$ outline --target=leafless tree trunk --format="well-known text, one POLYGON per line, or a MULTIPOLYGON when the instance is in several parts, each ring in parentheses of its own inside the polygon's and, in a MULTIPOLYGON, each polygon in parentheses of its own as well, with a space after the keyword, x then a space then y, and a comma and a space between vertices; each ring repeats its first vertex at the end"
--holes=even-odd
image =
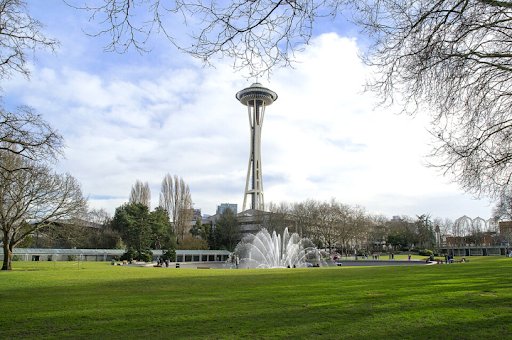
POLYGON ((13 249, 22 241, 37 230, 46 226, 50 223, 82 215, 86 207, 86 202, 83 196, 79 185, 75 178, 68 174, 61 175, 53 173, 47 166, 39 165, 20 156, 4 151, 0 151, 0 158, 7 170, 1 170, 3 175, 0 179, 0 226, 3 236, 3 244, 4 258, 2 270, 11 270, 13 249), (17 171, 9 171, 12 169, 21 169, 17 171))
POLYGON ((129 200, 130 203, 137 203, 142 204, 146 206, 147 206, 149 210, 151 207, 151 193, 148 182, 143 183, 139 180, 136 180, 135 184, 132 187, 129 200))
POLYGON ((189 187, 184 180, 176 175, 172 176, 167 173, 162 182, 159 206, 166 210, 172 223, 173 229, 171 233, 177 236, 178 242, 183 241, 188 230, 188 226, 193 217, 192 200, 189 187))

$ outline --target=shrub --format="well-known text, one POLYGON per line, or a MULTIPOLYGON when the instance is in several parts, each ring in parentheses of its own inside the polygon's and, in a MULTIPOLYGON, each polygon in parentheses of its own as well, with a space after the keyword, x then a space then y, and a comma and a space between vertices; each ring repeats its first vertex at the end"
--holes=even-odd
POLYGON ((168 260, 172 262, 175 262, 176 260, 176 253, 175 249, 169 249, 164 252, 162 256, 163 260, 168 260))
POLYGON ((123 261, 132 261, 134 260, 146 262, 152 262, 153 258, 153 254, 150 250, 146 250, 136 251, 132 249, 128 249, 121 257, 120 260, 123 261))
POLYGON ((135 257, 135 253, 132 249, 128 249, 120 258, 121 261, 133 261, 135 257))
POLYGON ((424 249, 419 251, 419 255, 424 256, 429 256, 433 255, 433 251, 428 249, 424 249))
POLYGON ((137 252, 136 260, 146 262, 152 262, 153 258, 153 253, 149 250, 143 250, 139 252, 137 252))

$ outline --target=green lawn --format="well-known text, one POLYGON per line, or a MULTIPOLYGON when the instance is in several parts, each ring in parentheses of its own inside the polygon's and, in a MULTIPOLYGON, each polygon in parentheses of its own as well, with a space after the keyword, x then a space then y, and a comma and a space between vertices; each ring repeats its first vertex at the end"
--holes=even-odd
POLYGON ((343 267, 269 270, 200 270, 114 266, 107 263, 43 262, 15 262, 11 272, 0 272, 0 298, 2 313, 0 320, 0 338, 58 338, 200 338, 315 338, 414 339, 423 338, 492 339, 512 337, 512 259, 502 257, 470 258, 469 263, 425 266, 367 267, 343 267))

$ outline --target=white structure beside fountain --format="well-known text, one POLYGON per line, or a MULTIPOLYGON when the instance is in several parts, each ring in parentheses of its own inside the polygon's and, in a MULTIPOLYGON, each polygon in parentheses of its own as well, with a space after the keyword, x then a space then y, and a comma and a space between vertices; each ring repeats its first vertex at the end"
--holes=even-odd
POLYGON ((242 211, 245 211, 247 207, 247 198, 250 197, 250 205, 247 209, 259 210, 264 211, 264 196, 262 176, 261 149, 261 132, 266 106, 271 105, 278 97, 276 93, 264 87, 259 83, 254 83, 249 87, 237 92, 236 97, 243 105, 247 106, 250 128, 250 152, 243 205, 242 211))

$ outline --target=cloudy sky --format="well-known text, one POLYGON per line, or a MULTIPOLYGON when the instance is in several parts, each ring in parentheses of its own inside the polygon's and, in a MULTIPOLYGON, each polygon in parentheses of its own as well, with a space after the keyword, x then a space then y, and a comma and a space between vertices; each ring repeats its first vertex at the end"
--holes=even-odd
MULTIPOLYGON (((103 52, 105 40, 88 36, 84 32, 91 28, 87 14, 67 7, 61 0, 30 2, 30 12, 46 25, 46 34, 60 41, 60 46, 54 54, 39 50, 33 63, 31 80, 15 76, 3 85, 4 104, 9 108, 22 104, 30 105, 63 134, 66 141, 66 157, 56 165, 61 172, 69 172, 79 180, 92 208, 104 208, 111 213, 128 198, 131 187, 137 179, 148 182, 152 191, 152 206, 156 207, 162 178, 168 173, 179 175, 189 184, 195 208, 212 215, 218 204, 226 202, 242 204, 249 151, 249 127, 246 109, 235 99, 235 93, 255 81, 231 70, 228 60, 215 61, 215 68, 205 68, 198 61, 176 51, 163 38, 155 37, 150 42, 151 52, 143 55, 133 51, 121 54, 103 52)), ((429 150, 428 119, 422 116, 411 117, 395 114, 392 108, 376 108, 374 95, 363 92, 362 86, 370 71, 359 60, 360 41, 349 26, 328 24, 318 28, 318 34, 299 56, 294 68, 276 70, 270 79, 259 81, 279 94, 278 100, 267 109, 262 136, 263 178, 266 202, 296 202, 308 199, 327 200, 334 198, 346 204, 364 206, 369 212, 388 216, 430 213, 432 217, 453 218, 464 216, 490 218, 492 206, 487 200, 476 200, 464 193, 448 178, 425 166, 429 150)))

